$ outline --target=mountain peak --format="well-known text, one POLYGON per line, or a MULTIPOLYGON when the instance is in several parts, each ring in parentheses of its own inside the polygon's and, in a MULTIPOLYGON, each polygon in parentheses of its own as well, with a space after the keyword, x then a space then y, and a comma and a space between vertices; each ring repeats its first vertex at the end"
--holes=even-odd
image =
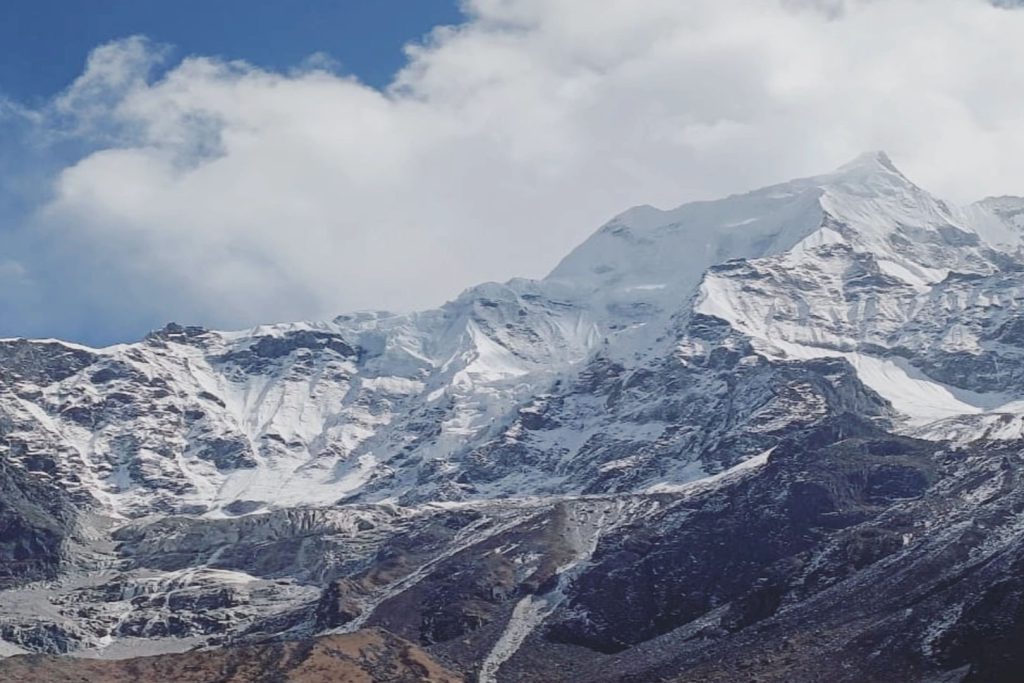
POLYGON ((548 280, 578 283, 585 289, 610 293, 629 302, 681 297, 710 265, 737 258, 755 258, 787 251, 822 226, 824 210, 860 232, 875 233, 883 246, 887 235, 900 223, 931 222, 931 217, 943 211, 936 201, 918 188, 899 171, 884 151, 865 152, 833 172, 791 181, 716 200, 687 203, 667 211, 648 206, 637 206, 614 218, 568 256, 551 273, 548 280), (882 223, 865 221, 864 213, 882 216, 882 223))
POLYGON ((825 190, 834 190, 864 197, 890 196, 894 193, 900 194, 909 191, 915 195, 924 192, 896 167, 889 156, 883 151, 871 151, 858 156, 829 173, 809 179, 813 183, 825 190))
POLYGON ((836 170, 835 174, 843 174, 873 172, 885 172, 903 175, 895 166, 887 153, 881 150, 874 150, 859 155, 836 170))

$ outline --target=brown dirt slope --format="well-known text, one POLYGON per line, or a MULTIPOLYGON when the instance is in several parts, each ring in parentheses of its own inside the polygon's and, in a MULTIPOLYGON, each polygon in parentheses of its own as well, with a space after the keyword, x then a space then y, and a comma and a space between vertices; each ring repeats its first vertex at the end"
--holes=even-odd
POLYGON ((275 643, 116 660, 98 660, 42 655, 26 655, 0 660, 0 683, 160 683, 422 683, 462 683, 463 677, 444 668, 418 647, 383 630, 368 629, 351 634, 326 636, 312 640, 275 643))

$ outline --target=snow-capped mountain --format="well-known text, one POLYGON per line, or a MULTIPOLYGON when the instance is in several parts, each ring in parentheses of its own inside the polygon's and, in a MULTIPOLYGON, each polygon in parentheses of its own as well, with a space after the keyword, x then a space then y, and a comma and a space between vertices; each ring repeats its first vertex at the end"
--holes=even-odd
MULTIPOLYGON (((1024 199, 1001 197, 955 208, 914 185, 882 153, 870 153, 831 173, 667 211, 637 206, 609 221, 543 279, 481 284, 435 310, 404 315, 375 312, 228 333, 172 324, 137 343, 95 349, 53 340, 0 340, 0 436, 3 440, 0 557, 6 558, 0 637, 24 649, 118 654, 378 625, 420 644, 480 680, 532 680, 526 655, 581 647, 592 653, 620 652, 697 629, 736 631, 837 586, 868 565, 899 553, 925 525, 969 522, 967 496, 1009 505, 1010 487, 988 483, 1024 437, 1024 199), (741 529, 758 515, 738 501, 742 492, 775 521, 757 557, 711 552, 714 522, 741 529), (840 558, 852 532, 887 539, 861 559, 840 558), (695 580, 705 593, 678 599, 644 583, 653 571, 674 587, 695 580), (639 612, 627 620, 606 585, 638 592, 639 612), (675 535, 711 545, 700 551, 677 546, 675 535), (838 469, 824 470, 808 455, 819 452, 838 469), (721 564, 712 576, 693 557, 721 564), (732 584, 719 574, 736 569, 732 584)), ((919 625, 933 644, 958 623, 952 612, 919 625)), ((987 553, 1016 547, 1017 529, 986 533, 987 553)))

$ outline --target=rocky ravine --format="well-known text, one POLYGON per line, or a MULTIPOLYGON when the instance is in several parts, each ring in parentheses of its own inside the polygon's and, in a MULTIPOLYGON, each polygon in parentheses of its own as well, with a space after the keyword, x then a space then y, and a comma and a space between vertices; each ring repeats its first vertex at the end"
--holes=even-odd
MULTIPOLYGON (((435 311, 403 316, 374 313, 232 333, 171 325, 138 343, 97 350, 50 340, 0 340, 0 638, 4 652, 71 654, 130 661, 145 667, 220 666, 248 647, 308 650, 312 638, 371 631, 389 654, 415 643, 448 670, 482 681, 854 681, 1014 681, 1024 596, 1020 573, 1024 503, 1019 490, 1024 403, 1020 301, 1022 200, 1002 198, 959 209, 932 197, 905 178, 884 155, 871 154, 827 175, 667 211, 638 207, 612 220, 543 280, 481 285, 435 311)), ((136 665, 14 656, 0 668, 0 678, 46 666, 55 675, 118 676, 136 665)))

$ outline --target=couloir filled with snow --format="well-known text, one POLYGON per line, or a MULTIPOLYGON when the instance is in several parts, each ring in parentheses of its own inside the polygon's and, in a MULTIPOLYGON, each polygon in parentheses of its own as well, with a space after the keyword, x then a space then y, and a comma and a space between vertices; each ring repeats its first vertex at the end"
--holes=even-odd
POLYGON ((1024 200, 1002 197, 959 209, 935 198, 905 178, 884 155, 873 152, 829 174, 666 211, 641 206, 619 215, 576 249, 544 280, 481 284, 435 310, 412 314, 358 313, 329 321, 272 325, 232 333, 171 325, 139 342, 96 350, 53 340, 1 340, 0 411, 11 460, 54 480, 111 515, 133 517, 169 512, 222 518, 277 507, 330 504, 341 501, 413 503, 563 494, 663 490, 727 470, 769 451, 784 432, 827 415, 856 410, 926 439, 1018 439, 1024 434, 1024 323, 1021 318, 1024 200))

